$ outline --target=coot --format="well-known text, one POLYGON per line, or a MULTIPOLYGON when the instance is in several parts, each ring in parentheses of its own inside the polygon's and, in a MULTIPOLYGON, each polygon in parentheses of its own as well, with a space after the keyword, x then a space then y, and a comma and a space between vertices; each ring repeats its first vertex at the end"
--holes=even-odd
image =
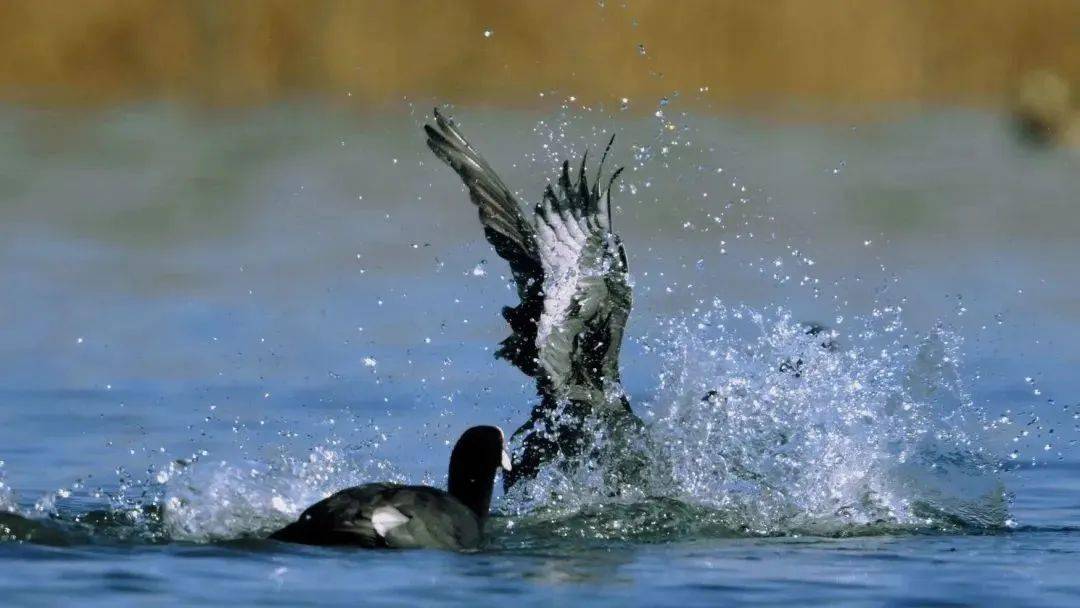
POLYGON ((448 491, 426 486, 409 486, 391 483, 372 483, 343 490, 311 506, 294 522, 272 534, 270 539, 312 545, 352 545, 367 548, 432 548, 467 550, 479 548, 483 537, 483 526, 489 512, 495 474, 498 469, 510 470, 510 458, 506 451, 503 432, 496 426, 476 426, 465 431, 457 442, 450 457, 448 491))

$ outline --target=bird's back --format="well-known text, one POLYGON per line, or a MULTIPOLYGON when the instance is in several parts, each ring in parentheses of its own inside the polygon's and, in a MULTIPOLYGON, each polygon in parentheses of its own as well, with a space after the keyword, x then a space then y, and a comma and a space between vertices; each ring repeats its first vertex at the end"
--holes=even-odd
POLYGON ((312 545, 350 545, 371 548, 440 548, 460 550, 476 548, 480 543, 482 522, 470 509, 445 491, 425 486, 407 486, 385 483, 372 483, 343 490, 311 506, 301 514, 297 521, 272 534, 270 539, 312 545))

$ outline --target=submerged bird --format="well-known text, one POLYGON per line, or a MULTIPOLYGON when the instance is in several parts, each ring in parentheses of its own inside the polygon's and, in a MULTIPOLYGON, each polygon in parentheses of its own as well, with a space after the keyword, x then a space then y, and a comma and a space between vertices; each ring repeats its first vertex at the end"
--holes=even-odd
MULTIPOLYGON (((564 161, 556 186, 548 185, 530 221, 517 198, 451 121, 435 109, 435 125, 425 125, 428 147, 460 176, 478 210, 487 240, 511 268, 520 303, 501 312, 513 331, 495 354, 534 379, 541 400, 533 409, 529 420, 514 433, 523 448, 516 455, 513 472, 503 478, 507 487, 535 475, 547 463, 559 458, 564 463, 578 463, 595 448, 590 430, 599 427, 600 434, 613 440, 610 445, 631 445, 631 437, 644 426, 634 414, 620 382, 619 353, 631 305, 627 258, 621 240, 612 230, 611 187, 623 169, 616 170, 607 180, 607 189, 600 190, 599 183, 604 162, 615 138, 608 142, 591 187, 586 174, 586 153, 573 181, 569 161, 564 161)), ((619 453, 611 481, 617 487, 634 483, 644 464, 643 453, 619 453)))
POLYGON ((312 545, 351 545, 369 548, 436 548, 456 550, 478 549, 482 541, 484 524, 489 512, 495 477, 498 468, 509 472, 511 465, 501 428, 492 426, 476 426, 465 431, 457 442, 450 457, 448 491, 426 486, 408 486, 390 483, 372 483, 343 490, 311 506, 294 522, 272 534, 269 539, 312 545))

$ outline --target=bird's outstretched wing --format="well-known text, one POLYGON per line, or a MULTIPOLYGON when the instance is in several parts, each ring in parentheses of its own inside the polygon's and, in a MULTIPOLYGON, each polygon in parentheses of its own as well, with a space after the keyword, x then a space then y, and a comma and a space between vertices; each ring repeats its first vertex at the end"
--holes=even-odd
POLYGON ((620 171, 610 176, 608 192, 601 192, 597 183, 588 184, 585 157, 575 180, 571 180, 569 162, 564 162, 556 186, 548 186, 531 222, 525 217, 521 204, 481 156, 459 132, 453 122, 435 111, 435 125, 425 125, 428 147, 459 174, 477 208, 489 242, 510 265, 521 303, 502 311, 514 334, 505 340, 497 353, 537 380, 541 396, 598 401, 606 386, 618 382, 618 354, 631 303, 625 252, 618 237, 611 231, 610 186, 620 171))
POLYGON ((503 315, 511 327, 513 334, 502 342, 496 355, 511 362, 529 376, 536 376, 538 356, 536 344, 536 322, 543 307, 543 269, 536 245, 536 236, 532 225, 526 218, 517 199, 488 164, 460 133, 453 122, 435 110, 435 126, 425 125, 428 147, 441 159, 457 172, 469 191, 470 199, 477 207, 486 237, 498 254, 508 262, 517 287, 520 302, 517 307, 504 307, 503 315))
POLYGON ((477 207, 488 241, 510 265, 521 303, 502 310, 513 331, 497 353, 535 379, 542 401, 533 411, 531 420, 519 430, 527 450, 509 479, 530 475, 554 451, 570 441, 569 434, 561 435, 550 415, 557 407, 569 404, 579 414, 600 413, 632 414, 619 384, 619 352, 631 304, 626 255, 619 237, 612 232, 610 188, 621 169, 609 178, 605 192, 599 188, 600 172, 613 140, 609 142, 591 186, 586 175, 586 156, 573 180, 569 162, 564 162, 557 183, 547 186, 531 222, 525 217, 521 204, 450 120, 435 111, 435 125, 425 125, 428 147, 459 174, 477 207), (547 427, 535 437, 528 435, 539 426, 547 427))

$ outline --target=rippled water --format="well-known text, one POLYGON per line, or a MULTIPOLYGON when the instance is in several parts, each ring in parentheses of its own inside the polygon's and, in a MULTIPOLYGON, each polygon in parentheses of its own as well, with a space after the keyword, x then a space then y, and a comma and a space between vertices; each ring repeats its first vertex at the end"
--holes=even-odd
POLYGON ((925 111, 882 123, 805 126, 682 114, 670 104, 648 119, 576 110, 548 114, 460 111, 459 121, 508 181, 532 199, 561 156, 617 132, 617 161, 627 165, 614 222, 628 244, 636 300, 623 359, 626 388, 646 421, 657 468, 639 492, 613 500, 598 488, 603 462, 568 475, 552 470, 526 491, 497 500, 490 550, 473 556, 430 552, 374 553, 282 546, 259 538, 335 488, 381 478, 442 484, 449 445, 468 424, 493 422, 516 429, 532 402, 532 384, 490 353, 506 332, 497 310, 513 299, 504 267, 483 240, 456 179, 425 150, 419 131, 423 111, 354 117, 304 105, 230 115, 192 116, 161 106, 89 115, 7 108, 0 111, 0 315, 0 508, 0 596, 7 605, 50 605, 76 595, 87 604, 207 603, 376 604, 594 601, 601 604, 835 603, 1075 605, 1080 589, 1071 575, 1080 545, 1079 381, 1080 291, 1074 279, 1080 218, 1077 156, 1020 149, 999 116, 943 110, 925 111))

